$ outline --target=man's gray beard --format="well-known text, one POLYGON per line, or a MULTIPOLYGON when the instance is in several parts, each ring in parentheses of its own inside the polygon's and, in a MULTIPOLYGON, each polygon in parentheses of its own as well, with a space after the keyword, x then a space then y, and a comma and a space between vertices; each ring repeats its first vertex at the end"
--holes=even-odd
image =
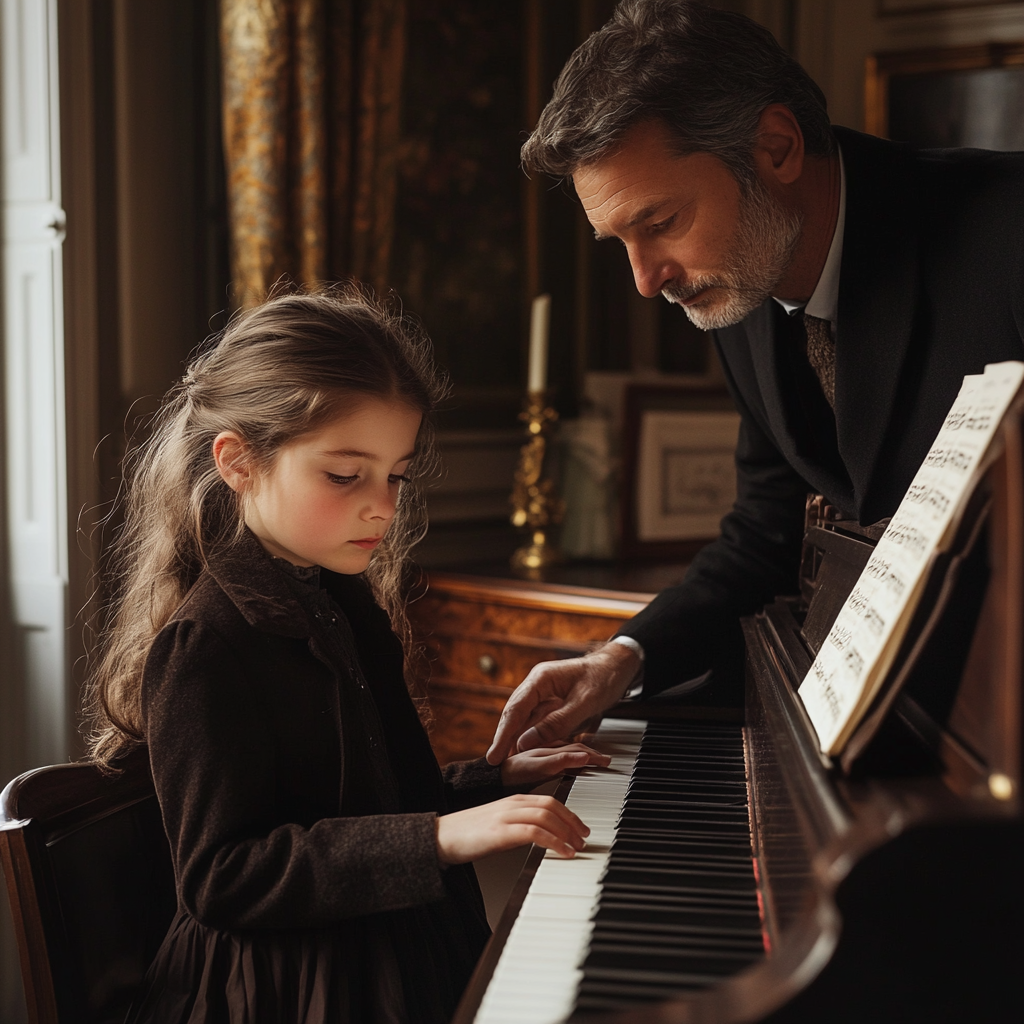
POLYGON ((713 330, 738 323, 767 299, 790 265, 802 231, 802 217, 783 208, 760 180, 756 179, 741 194, 738 226, 734 240, 723 260, 723 271, 718 274, 696 278, 684 285, 674 281, 662 288, 662 295, 671 302, 681 303, 710 287, 717 287, 724 299, 707 308, 681 306, 693 324, 703 330, 713 330))

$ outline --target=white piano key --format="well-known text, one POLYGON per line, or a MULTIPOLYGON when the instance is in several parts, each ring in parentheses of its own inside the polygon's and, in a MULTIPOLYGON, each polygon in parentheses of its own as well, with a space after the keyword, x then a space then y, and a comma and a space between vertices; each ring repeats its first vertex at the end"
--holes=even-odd
POLYGON ((582 972, 579 968, 588 948, 608 854, 646 723, 642 721, 605 719, 591 745, 613 757, 608 768, 583 770, 575 780, 566 803, 591 829, 586 848, 570 860, 547 853, 542 860, 509 935, 475 1019, 475 1024, 559 1024, 571 1014, 582 972))

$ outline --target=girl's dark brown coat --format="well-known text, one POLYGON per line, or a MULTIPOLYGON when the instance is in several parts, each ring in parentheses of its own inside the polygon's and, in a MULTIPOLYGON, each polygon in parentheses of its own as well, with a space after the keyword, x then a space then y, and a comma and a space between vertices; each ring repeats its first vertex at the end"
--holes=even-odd
POLYGON ((149 989, 130 1019, 142 1021, 447 1021, 489 933, 472 867, 441 868, 434 849, 436 815, 502 795, 499 772, 480 760, 439 769, 402 678, 402 648, 363 580, 322 571, 322 588, 291 578, 247 535, 230 552, 214 560, 152 645, 144 676, 143 699, 152 766, 176 873, 180 911, 149 974, 149 989))

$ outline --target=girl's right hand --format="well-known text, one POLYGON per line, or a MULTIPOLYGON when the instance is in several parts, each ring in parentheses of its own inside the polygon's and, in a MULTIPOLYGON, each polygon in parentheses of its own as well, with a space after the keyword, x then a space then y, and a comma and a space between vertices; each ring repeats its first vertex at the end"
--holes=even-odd
POLYGON ((585 845, 585 838, 591 831, 575 814, 554 798, 547 796, 526 794, 507 797, 476 807, 437 817, 437 851, 440 862, 447 865, 471 862, 489 854, 532 843, 551 850, 562 857, 570 858, 585 845))

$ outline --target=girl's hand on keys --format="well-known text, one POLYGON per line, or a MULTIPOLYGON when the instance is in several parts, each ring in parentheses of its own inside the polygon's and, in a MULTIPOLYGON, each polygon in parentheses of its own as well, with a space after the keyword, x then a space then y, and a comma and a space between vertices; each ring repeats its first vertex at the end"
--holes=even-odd
POLYGON ((611 758, 581 743, 573 743, 537 748, 513 755, 501 763, 501 777, 503 785, 509 788, 543 782, 572 770, 592 765, 604 767, 610 764, 611 758))
POLYGON ((470 862, 492 853, 532 843, 552 851, 561 857, 570 858, 585 845, 585 838, 591 831, 574 813, 552 797, 527 794, 507 797, 481 806, 440 816, 436 820, 437 852, 440 863, 448 865, 470 862))

